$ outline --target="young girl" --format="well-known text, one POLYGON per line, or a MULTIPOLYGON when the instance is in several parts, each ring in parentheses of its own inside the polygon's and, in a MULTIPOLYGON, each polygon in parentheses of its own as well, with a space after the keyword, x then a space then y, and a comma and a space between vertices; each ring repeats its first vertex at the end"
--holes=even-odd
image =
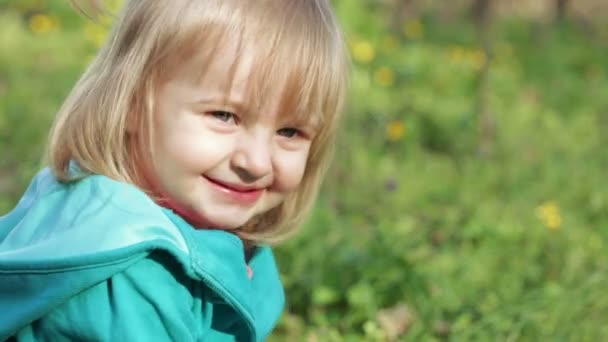
POLYGON ((282 287, 268 243, 280 240, 299 227, 311 207, 329 158, 345 90, 347 67, 342 37, 327 0, 128 0, 106 44, 65 101, 50 132, 49 167, 38 174, 15 209, 0 219, 0 340, 37 341, 168 341, 265 340, 279 318, 284 302, 282 287))

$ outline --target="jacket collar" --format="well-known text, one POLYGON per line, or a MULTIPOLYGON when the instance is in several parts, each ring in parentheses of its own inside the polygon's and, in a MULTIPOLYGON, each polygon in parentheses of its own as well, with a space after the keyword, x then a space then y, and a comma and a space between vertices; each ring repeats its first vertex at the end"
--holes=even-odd
POLYGON ((247 274, 243 243, 237 235, 222 230, 204 229, 195 229, 179 216, 170 210, 162 208, 166 214, 182 232, 189 247, 191 262, 190 276, 202 281, 214 290, 238 312, 242 315, 256 335, 258 340, 264 340, 274 327, 283 309, 285 301, 283 289, 276 264, 270 246, 257 246, 249 264, 253 271, 253 276, 250 280, 247 274))

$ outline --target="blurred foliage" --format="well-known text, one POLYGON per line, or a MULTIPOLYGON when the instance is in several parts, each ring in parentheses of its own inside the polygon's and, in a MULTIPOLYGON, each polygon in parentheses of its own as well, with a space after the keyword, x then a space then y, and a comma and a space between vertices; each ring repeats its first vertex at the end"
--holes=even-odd
MULTIPOLYGON (((395 22, 390 2, 335 0, 337 11, 346 31, 353 61, 352 90, 337 157, 317 207, 304 232, 277 250, 288 295, 288 309, 271 340, 346 341, 425 340, 607 340, 608 294, 602 289, 608 280, 608 230, 608 186, 604 180, 608 164, 605 148, 608 138, 608 48, 605 27, 583 25, 579 20, 541 21, 506 14, 492 21, 491 50, 485 49, 467 13, 458 13, 447 20, 444 11, 424 9, 395 22), (482 96, 492 124, 491 149, 482 153, 479 144, 485 128, 479 124, 479 103, 482 96), (481 71, 487 69, 486 91, 481 91, 481 71)), ((49 124, 65 96, 104 38, 106 27, 81 17, 63 1, 24 0, 0 2, 0 181, 0 212, 6 212, 13 206, 38 168, 49 124)))

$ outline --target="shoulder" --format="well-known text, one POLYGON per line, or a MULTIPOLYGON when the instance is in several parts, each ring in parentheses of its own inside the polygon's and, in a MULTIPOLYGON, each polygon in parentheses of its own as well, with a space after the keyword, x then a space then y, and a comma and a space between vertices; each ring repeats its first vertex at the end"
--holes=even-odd
POLYGON ((94 175, 69 183, 59 183, 49 170, 45 169, 36 176, 15 209, 0 219, 0 259, 26 262, 32 265, 43 260, 48 268, 52 262, 85 255, 89 257, 105 252, 127 248, 142 243, 161 245, 188 254, 188 247, 183 235, 175 225, 147 195, 132 185, 115 181, 103 176, 94 175))

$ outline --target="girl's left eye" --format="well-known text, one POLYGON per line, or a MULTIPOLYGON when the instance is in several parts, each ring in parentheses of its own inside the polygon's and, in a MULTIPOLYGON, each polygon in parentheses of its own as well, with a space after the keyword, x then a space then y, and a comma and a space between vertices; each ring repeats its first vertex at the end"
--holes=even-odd
POLYGON ((219 120, 225 122, 230 122, 231 120, 236 121, 236 117, 233 113, 225 111, 213 111, 209 113, 211 114, 210 115, 219 120))
POLYGON ((290 138, 296 137, 297 136, 301 134, 301 133, 298 129, 294 128, 282 128, 277 131, 278 134, 285 137, 290 138))

